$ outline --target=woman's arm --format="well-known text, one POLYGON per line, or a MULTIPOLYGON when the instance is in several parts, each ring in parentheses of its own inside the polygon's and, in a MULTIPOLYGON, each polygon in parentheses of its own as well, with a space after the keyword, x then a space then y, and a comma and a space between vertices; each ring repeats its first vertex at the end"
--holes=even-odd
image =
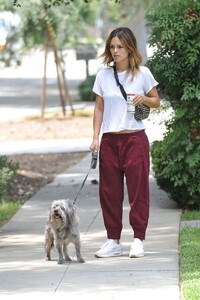
POLYGON ((148 93, 147 95, 143 96, 137 94, 134 98, 133 104, 136 105, 144 104, 150 107, 151 108, 158 108, 160 105, 160 98, 157 91, 156 87, 153 87, 148 93))
POLYGON ((94 151, 98 151, 99 149, 99 138, 102 122, 103 118, 104 104, 102 96, 96 95, 95 105, 94 109, 93 124, 93 141, 90 147, 91 150, 94 151))

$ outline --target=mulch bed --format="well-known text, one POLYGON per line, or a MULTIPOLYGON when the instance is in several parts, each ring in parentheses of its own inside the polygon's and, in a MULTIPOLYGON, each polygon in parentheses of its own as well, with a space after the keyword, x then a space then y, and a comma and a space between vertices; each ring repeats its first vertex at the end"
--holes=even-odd
POLYGON ((80 161, 85 155, 85 153, 49 153, 47 154, 31 154, 15 155, 9 156, 9 160, 13 160, 19 162, 19 168, 15 177, 9 185, 6 192, 6 199, 9 201, 19 201, 23 203, 32 196, 42 187, 53 180, 56 176, 56 175, 61 173, 74 164, 80 161))

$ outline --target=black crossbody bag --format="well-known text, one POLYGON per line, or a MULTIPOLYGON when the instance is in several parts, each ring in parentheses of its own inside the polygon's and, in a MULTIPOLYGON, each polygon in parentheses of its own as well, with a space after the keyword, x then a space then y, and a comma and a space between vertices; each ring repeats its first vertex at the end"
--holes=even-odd
MULTIPOLYGON (((150 108, 147 106, 143 104, 139 104, 141 105, 135 106, 135 109, 134 116, 136 120, 142 120, 148 118, 150 112, 150 108)), ((116 79, 117 86, 119 86, 121 92, 125 100, 127 101, 127 95, 122 85, 119 81, 118 75, 115 66, 113 66, 115 81, 116 79)))

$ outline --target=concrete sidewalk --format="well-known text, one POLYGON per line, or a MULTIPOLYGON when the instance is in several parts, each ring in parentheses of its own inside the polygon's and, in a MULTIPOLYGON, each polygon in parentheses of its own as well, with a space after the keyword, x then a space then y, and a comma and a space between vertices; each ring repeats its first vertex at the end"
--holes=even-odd
POLYGON ((5 156, 31 153, 32 154, 53 153, 76 152, 88 152, 91 142, 91 138, 81 138, 79 139, 63 139, 41 140, 34 140, 16 141, 12 141, 0 142, 0 155, 7 155, 5 156))
POLYGON ((67 198, 74 199, 89 168, 91 156, 89 153, 81 162, 56 177, 54 181, 43 188, 27 202, 7 224, 0 228, 0 298, 25 299, 31 299, 41 295, 44 299, 65 297, 75 299, 99 299, 110 300, 133 299, 142 300, 151 299, 158 300, 162 299, 179 300, 179 262, 178 241, 180 217, 181 211, 177 209, 175 204, 169 200, 166 194, 158 188, 151 173, 150 178, 151 204, 150 220, 145 243, 146 257, 139 259, 128 259, 130 245, 132 241, 132 233, 128 221, 128 215, 129 209, 126 195, 124 204, 124 226, 122 234, 122 241, 124 252, 124 256, 117 258, 98 259, 93 256, 96 251, 105 241, 106 237, 98 197, 98 185, 92 184, 93 179, 98 180, 98 169, 92 170, 77 201, 78 211, 81 222, 82 254, 86 261, 84 264, 77 263, 74 254, 74 249, 70 246, 70 250, 73 262, 67 262, 62 265, 57 265, 57 253, 53 250, 52 255, 53 261, 44 261, 44 229, 50 205, 53 200, 61 198, 67 198))

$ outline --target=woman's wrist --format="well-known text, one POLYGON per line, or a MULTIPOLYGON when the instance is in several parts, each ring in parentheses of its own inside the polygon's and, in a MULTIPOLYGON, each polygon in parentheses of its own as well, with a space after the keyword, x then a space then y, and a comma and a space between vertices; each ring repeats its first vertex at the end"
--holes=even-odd
POLYGON ((99 140, 99 136, 93 136, 93 141, 98 141, 99 140))
POLYGON ((160 105, 156 104, 158 103, 158 99, 154 97, 143 96, 143 99, 142 104, 143 104, 150 107, 151 108, 156 108, 160 105))

